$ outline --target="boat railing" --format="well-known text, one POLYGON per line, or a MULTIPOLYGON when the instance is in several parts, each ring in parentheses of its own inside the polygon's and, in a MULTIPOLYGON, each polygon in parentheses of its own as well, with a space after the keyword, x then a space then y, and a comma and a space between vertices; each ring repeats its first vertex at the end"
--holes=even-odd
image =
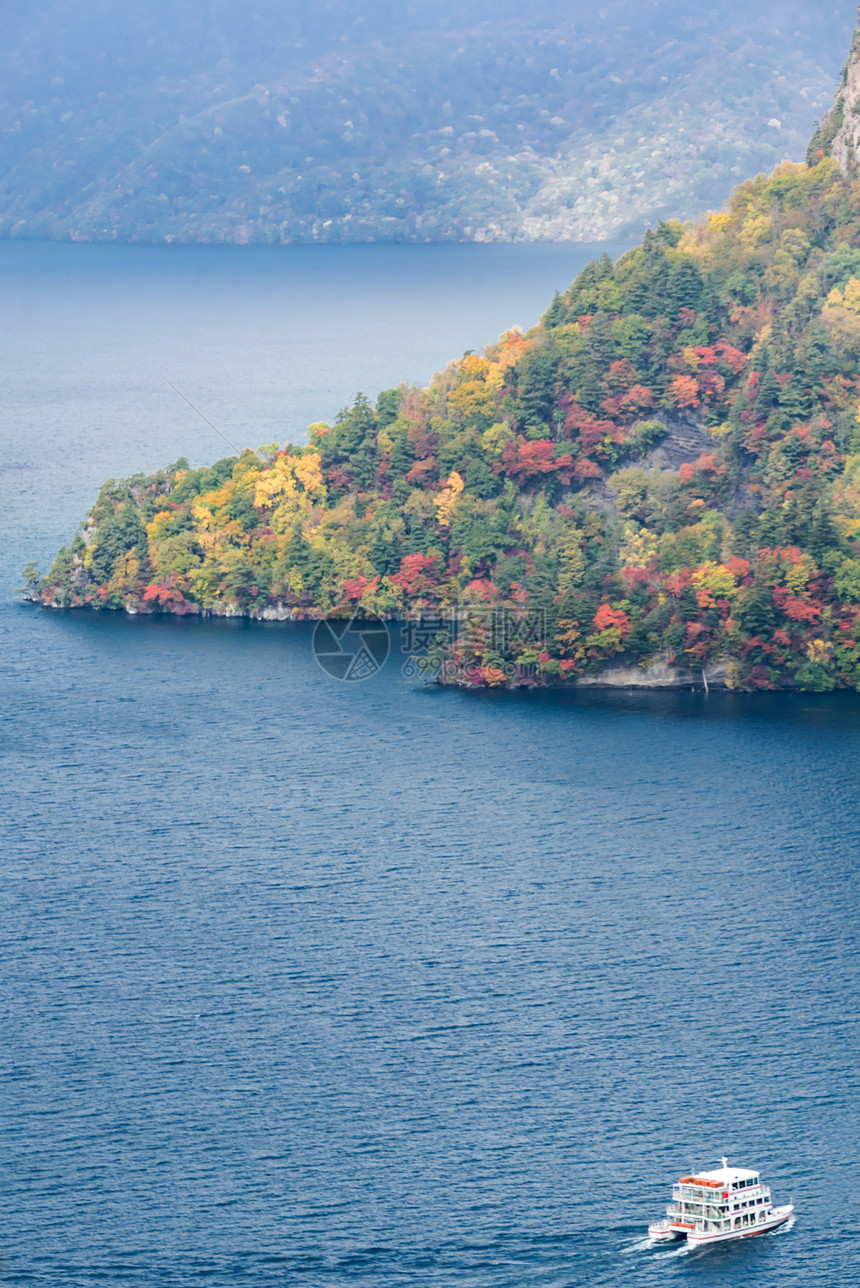
POLYGON ((730 1190, 726 1187, 720 1188, 708 1188, 686 1185, 680 1186, 676 1184, 673 1188, 672 1193, 673 1200, 700 1201, 698 1200, 712 1201, 718 1197, 722 1199, 723 1194, 728 1193, 730 1201, 741 1199, 769 1197, 769 1188, 762 1185, 735 1190, 730 1190))
POLYGON ((729 1215, 729 1210, 725 1207, 720 1208, 712 1206, 696 1212, 682 1211, 677 1208, 667 1208, 667 1215, 675 1221, 685 1220, 695 1221, 704 1219, 711 1220, 720 1220, 729 1215))
POLYGON ((677 1186, 673 1188, 673 1198, 677 1200, 712 1201, 719 1195, 720 1197, 727 1191, 708 1188, 702 1188, 689 1186, 679 1187, 677 1186))
POLYGON ((672 1202, 674 1206, 679 1206, 682 1204, 699 1207, 704 1206, 723 1206, 731 1203, 731 1199, 724 1200, 713 1195, 704 1199, 685 1197, 679 1200, 673 1198, 672 1202))

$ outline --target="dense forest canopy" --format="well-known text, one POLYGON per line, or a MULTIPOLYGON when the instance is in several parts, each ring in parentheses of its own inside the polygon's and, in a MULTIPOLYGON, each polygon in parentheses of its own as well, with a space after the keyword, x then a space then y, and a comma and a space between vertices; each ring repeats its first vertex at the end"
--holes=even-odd
POLYGON ((358 4, 337 0, 262 0, 250 8, 225 0, 26 0, 12 0, 4 8, 4 38, 0 52, 0 127, 4 139, 0 192, 0 236, 109 240, 252 241, 418 239, 599 239, 643 227, 666 213, 689 216, 720 202, 734 183, 789 156, 800 160, 811 128, 831 98, 852 18, 849 5, 807 0, 765 0, 756 7, 730 0, 713 9, 675 0, 516 3, 512 0, 417 0, 358 4))
POLYGON ((591 263, 529 333, 509 332, 483 352, 468 354, 437 375, 428 387, 384 391, 373 404, 361 395, 330 424, 312 425, 308 444, 249 451, 198 470, 181 462, 155 475, 107 483, 80 531, 43 579, 29 569, 30 596, 45 604, 140 611, 241 613, 254 616, 442 613, 458 608, 541 614, 546 635, 539 647, 477 635, 450 649, 472 683, 554 683, 586 679, 614 663, 666 663, 686 672, 718 667, 733 687, 860 688, 860 182, 815 145, 810 165, 788 163, 737 188, 726 210, 696 224, 661 222, 615 264, 606 256, 591 263))

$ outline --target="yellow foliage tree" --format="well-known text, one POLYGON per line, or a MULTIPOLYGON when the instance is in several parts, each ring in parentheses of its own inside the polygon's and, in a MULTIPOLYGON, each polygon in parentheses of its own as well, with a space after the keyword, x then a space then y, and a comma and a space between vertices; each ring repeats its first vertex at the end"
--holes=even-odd
POLYGON ((693 585, 699 590, 707 590, 714 599, 729 599, 735 594, 737 587, 735 578, 731 571, 724 565, 711 561, 707 561, 693 573, 691 579, 693 585))
POLYGON ((830 647, 828 643, 820 638, 815 638, 807 645, 806 652, 808 660, 813 664, 826 665, 830 660, 830 647))
POLYGON ((172 524, 174 516, 172 511, 168 510, 163 510, 156 513, 153 518, 146 526, 147 535, 150 541, 158 541, 168 534, 172 524))
POLYGON ((658 537, 646 527, 638 527, 634 524, 626 523, 623 532, 623 541, 619 554, 619 562, 622 567, 639 568, 645 568, 657 557, 659 550, 658 537))
POLYGON ((297 496, 296 480, 291 457, 280 455, 271 466, 260 475, 256 482, 254 504, 258 508, 270 508, 283 499, 291 499, 297 496))
POLYGON ((580 584, 586 568, 586 561, 582 546, 583 534, 579 528, 573 528, 560 539, 557 547, 559 560, 558 587, 559 594, 564 596, 570 593, 572 589, 580 584))
POLYGON ((788 589, 795 596, 801 595, 806 591, 809 581, 817 572, 816 566, 810 555, 804 553, 797 563, 788 564, 785 577, 785 582, 788 589))
MULTIPOLYGON (((508 425, 503 422, 496 422, 482 434, 481 441, 483 454, 495 460, 500 460, 506 445, 514 440, 515 436, 508 425)), ((860 412, 858 412, 858 420, 860 420, 860 412)))
POLYGON ((438 521, 441 526, 446 527, 450 526, 453 509, 464 488, 464 482, 458 471, 453 471, 450 476, 444 489, 435 500, 438 521))
POLYGON ((302 485, 307 493, 312 494, 320 491, 323 486, 323 480, 321 468, 321 458, 319 452, 310 452, 298 457, 289 458, 293 465, 295 476, 302 485))
POLYGON ((828 298, 828 305, 845 308, 855 313, 860 313, 860 281, 852 275, 841 292, 837 287, 830 291, 828 298))

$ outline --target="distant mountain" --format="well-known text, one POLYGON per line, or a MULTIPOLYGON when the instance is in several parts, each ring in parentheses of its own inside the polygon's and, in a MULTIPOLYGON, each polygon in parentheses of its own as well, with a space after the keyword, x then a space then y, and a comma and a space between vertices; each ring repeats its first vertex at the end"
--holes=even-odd
POLYGON ((676 0, 547 0, 527 5, 518 0, 378 0, 363 5, 343 0, 260 0, 253 6, 215 0, 8 0, 0 60, 0 236, 93 240, 240 242, 411 240, 599 239, 638 230, 666 213, 690 217, 721 203, 734 183, 787 157, 800 159, 813 126, 831 101, 853 17, 851 5, 801 0, 726 1, 709 9, 676 0))
POLYGON ((457 638, 433 637, 426 661, 456 682, 475 685, 719 683, 742 688, 860 689, 860 170, 860 34, 855 34, 853 53, 836 107, 815 135, 811 165, 788 163, 737 188, 727 209, 698 224, 662 222, 614 265, 607 255, 589 265, 527 335, 512 330, 482 354, 468 353, 422 389, 387 390, 372 404, 360 397, 330 425, 313 425, 309 445, 240 455, 194 471, 182 461, 154 475, 106 483, 86 522, 44 577, 27 568, 28 597, 48 606, 275 618, 379 616, 460 622, 457 638))

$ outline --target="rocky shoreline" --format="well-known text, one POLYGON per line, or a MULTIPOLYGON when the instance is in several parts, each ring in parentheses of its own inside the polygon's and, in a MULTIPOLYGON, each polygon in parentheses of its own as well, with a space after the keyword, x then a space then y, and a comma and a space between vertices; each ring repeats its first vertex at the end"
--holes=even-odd
MULTIPOLYGON (((526 681, 515 678, 502 687, 506 688, 668 690, 700 689, 704 691, 733 689, 730 659, 725 659, 696 670, 676 666, 662 660, 644 666, 631 659, 613 664, 597 671, 563 679, 538 676, 526 681)), ((215 617, 263 622, 313 622, 324 620, 324 614, 315 611, 297 610, 282 604, 270 605, 259 611, 245 610, 234 604, 223 604, 207 609, 188 603, 178 610, 150 609, 130 602, 122 611, 129 616, 196 616, 202 619, 215 617)), ((91 606, 70 608, 43 598, 38 594, 25 593, 23 599, 44 608, 62 612, 114 612, 118 610, 91 606)), ((490 687, 486 682, 471 678, 461 680, 449 679, 443 682, 443 687, 480 688, 490 687)), ((795 685, 783 684, 782 689, 793 689, 795 685)), ((395 623, 403 619, 393 617, 386 620, 395 623)))

